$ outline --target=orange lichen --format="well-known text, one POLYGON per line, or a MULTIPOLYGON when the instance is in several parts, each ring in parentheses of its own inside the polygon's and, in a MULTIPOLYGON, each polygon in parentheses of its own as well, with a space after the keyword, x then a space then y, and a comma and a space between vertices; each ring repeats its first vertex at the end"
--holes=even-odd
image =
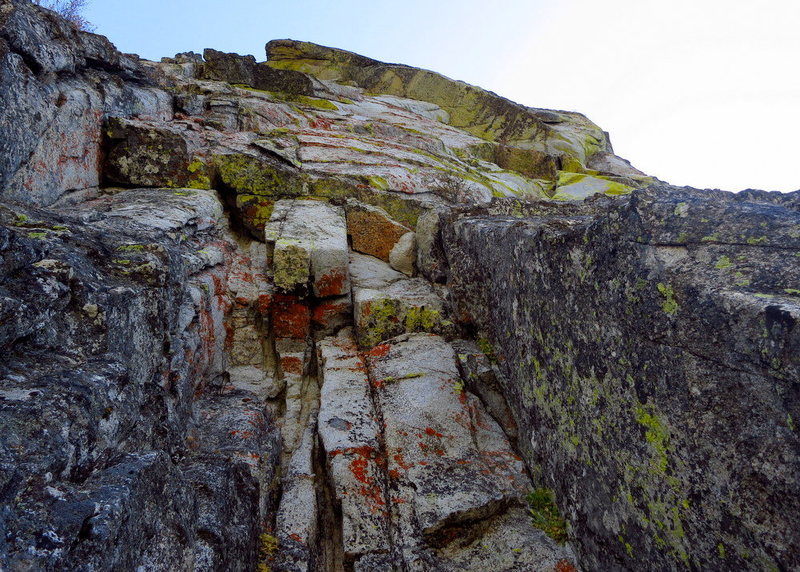
POLYGON ((272 312, 273 331, 277 338, 286 338, 301 339, 306 337, 310 329, 311 316, 309 307, 296 297, 287 295, 275 295, 273 299, 272 312))
POLYGON ((389 352, 392 347, 388 344, 383 343, 378 345, 373 348, 368 352, 370 357, 376 358, 380 358, 386 356, 389 352))
POLYGON ((556 563, 554 568, 554 572, 577 572, 577 570, 573 564, 567 559, 562 559, 556 563))
POLYGON ((316 285, 319 297, 338 296, 345 294, 345 284, 346 276, 340 272, 335 270, 322 276, 316 281, 316 285))
POLYGON ((303 371, 303 363, 302 359, 296 356, 281 356, 280 363, 283 373, 291 373, 299 375, 302 375, 303 371))

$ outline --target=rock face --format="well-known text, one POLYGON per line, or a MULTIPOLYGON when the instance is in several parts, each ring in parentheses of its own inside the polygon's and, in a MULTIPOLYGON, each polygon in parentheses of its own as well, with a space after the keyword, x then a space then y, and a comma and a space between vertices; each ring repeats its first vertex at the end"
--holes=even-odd
POLYGON ((450 266, 451 288, 462 318, 472 321, 492 341, 503 376, 505 394, 520 428, 519 446, 564 501, 576 536, 580 538, 579 559, 586 568, 633 567, 765 568, 795 562, 798 538, 781 532, 798 527, 798 458, 796 389, 800 376, 797 284, 800 279, 797 194, 699 192, 654 186, 627 199, 601 199, 568 209, 543 204, 533 216, 521 219, 500 215, 468 214, 443 224, 443 244, 450 266), (581 474, 580 480, 564 479, 568 474, 581 474))
POLYGON ((259 523, 271 510, 270 486, 281 447, 272 415, 255 393, 230 387, 225 380, 226 315, 232 302, 225 280, 233 270, 232 244, 220 203, 213 192, 135 189, 54 212, 18 206, 0 208, 3 227, 2 331, 3 356, 0 374, 0 410, 3 511, 0 517, 3 540, 0 562, 7 569, 64 569, 80 564, 100 569, 135 566, 216 568, 230 565, 244 569, 255 565, 259 523))
POLYGON ((285 39, 267 43, 268 61, 210 50, 149 63, 117 52, 105 38, 76 31, 54 14, 21 0, 0 5, 0 533, 0 569, 378 570, 789 569, 799 567, 800 380, 800 194, 728 193, 671 187, 650 178, 613 153, 605 133, 581 114, 525 107, 439 74, 285 39))

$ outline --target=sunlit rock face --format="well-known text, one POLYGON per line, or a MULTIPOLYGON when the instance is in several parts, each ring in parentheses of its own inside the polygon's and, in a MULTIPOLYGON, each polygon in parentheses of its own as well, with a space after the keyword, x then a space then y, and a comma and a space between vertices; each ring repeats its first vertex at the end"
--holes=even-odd
POLYGON ((150 62, 118 53, 104 37, 78 32, 54 14, 21 0, 10 0, 0 12, 0 569, 413 570, 793 569, 799 566, 800 380, 800 194, 728 193, 673 187, 647 176, 613 153, 607 134, 579 113, 528 108, 438 74, 303 42, 280 40, 267 43, 267 61, 213 50, 150 62))

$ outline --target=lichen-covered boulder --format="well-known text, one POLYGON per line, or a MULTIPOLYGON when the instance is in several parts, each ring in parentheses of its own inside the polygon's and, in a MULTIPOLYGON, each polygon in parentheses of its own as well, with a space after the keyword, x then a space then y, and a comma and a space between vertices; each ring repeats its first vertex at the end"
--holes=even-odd
POLYGON ((379 258, 389 263, 390 253, 402 236, 408 233, 410 229, 392 220, 384 210, 373 206, 360 204, 351 200, 347 205, 347 228, 348 234, 351 238, 351 245, 353 250, 379 258))
POLYGON ((595 176, 579 173, 560 172, 558 177, 554 194, 552 198, 559 200, 582 200, 592 195, 600 193, 608 195, 619 195, 631 193, 633 187, 608 177, 595 176))
POLYGON ((143 186, 209 189, 211 184, 209 168, 203 159, 193 155, 192 147, 197 147, 197 141, 191 141, 183 130, 173 129, 167 126, 155 127, 139 121, 120 118, 112 118, 108 121, 106 135, 110 143, 105 159, 105 174, 109 182, 126 185, 143 186))

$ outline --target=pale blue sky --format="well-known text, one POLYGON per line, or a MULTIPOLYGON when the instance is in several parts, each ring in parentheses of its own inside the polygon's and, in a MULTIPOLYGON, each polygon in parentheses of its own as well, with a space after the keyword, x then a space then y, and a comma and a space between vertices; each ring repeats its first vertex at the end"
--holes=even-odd
POLYGON ((427 68, 486 88, 525 105, 581 111, 610 133, 616 152, 644 171, 675 184, 738 190, 750 187, 786 191, 800 189, 798 167, 800 120, 800 0, 464 0, 456 2, 324 0, 279 1, 91 0, 86 16, 122 50, 153 59, 207 47, 265 58, 263 45, 272 38, 292 38, 351 50, 376 59, 427 68))

